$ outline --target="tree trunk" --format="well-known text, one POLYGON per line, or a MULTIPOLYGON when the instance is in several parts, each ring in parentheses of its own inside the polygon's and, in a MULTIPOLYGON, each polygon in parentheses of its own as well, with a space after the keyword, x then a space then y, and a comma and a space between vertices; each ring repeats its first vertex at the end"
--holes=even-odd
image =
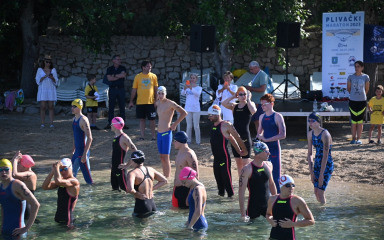
POLYGON ((367 99, 369 99, 375 96, 375 89, 377 85, 378 81, 378 64, 376 63, 364 63, 364 71, 370 78, 370 84, 369 91, 367 95, 367 99))
POLYGON ((26 98, 31 98, 36 96, 36 92, 37 86, 35 80, 35 66, 34 64, 37 60, 39 52, 38 31, 38 23, 34 16, 34 8, 35 0, 28 0, 23 9, 20 20, 21 28, 22 31, 23 49, 22 70, 21 87, 23 90, 26 98))

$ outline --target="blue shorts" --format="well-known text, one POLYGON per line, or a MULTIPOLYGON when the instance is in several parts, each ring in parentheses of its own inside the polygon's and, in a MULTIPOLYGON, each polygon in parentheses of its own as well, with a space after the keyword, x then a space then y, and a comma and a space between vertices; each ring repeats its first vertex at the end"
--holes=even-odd
POLYGON ((161 133, 157 133, 157 142, 158 150, 160 154, 167 154, 169 155, 171 150, 172 138, 172 132, 170 129, 169 131, 161 133))
POLYGON ((263 109, 262 108, 261 104, 256 104, 256 106, 257 110, 255 114, 252 115, 251 122, 258 121, 259 121, 259 119, 260 115, 264 113, 263 109))

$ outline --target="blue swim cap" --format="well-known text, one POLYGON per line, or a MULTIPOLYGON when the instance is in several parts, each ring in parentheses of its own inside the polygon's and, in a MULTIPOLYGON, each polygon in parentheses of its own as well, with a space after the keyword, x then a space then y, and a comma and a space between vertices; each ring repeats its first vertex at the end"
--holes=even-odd
POLYGON ((182 131, 175 133, 174 138, 173 136, 174 140, 175 140, 179 142, 184 144, 187 143, 188 139, 188 135, 183 131, 182 131))
POLYGON ((321 116, 316 112, 312 112, 308 117, 309 119, 313 119, 318 122, 321 123, 321 116))
POLYGON ((255 155, 256 155, 263 152, 267 149, 268 149, 268 147, 265 143, 258 140, 257 140, 253 142, 253 148, 255 155))

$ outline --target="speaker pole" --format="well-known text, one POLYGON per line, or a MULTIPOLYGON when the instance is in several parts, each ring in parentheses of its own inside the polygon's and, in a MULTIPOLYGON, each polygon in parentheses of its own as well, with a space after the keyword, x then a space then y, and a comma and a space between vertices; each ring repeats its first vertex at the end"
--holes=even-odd
MULTIPOLYGON (((201 55, 200 70, 201 81, 200 82, 202 90, 203 88, 203 51, 200 51, 201 55)), ((203 100, 202 98, 203 92, 200 95, 200 106, 202 109, 203 100)))

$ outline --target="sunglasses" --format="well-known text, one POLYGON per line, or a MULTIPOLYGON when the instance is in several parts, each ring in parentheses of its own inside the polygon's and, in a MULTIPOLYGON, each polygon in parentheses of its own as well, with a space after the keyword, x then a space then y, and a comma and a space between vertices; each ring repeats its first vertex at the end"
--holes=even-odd
POLYGON ((60 172, 64 171, 68 171, 68 167, 67 167, 60 169, 60 172))
POLYGON ((246 93, 239 93, 238 96, 246 96, 246 93))
POLYGON ((3 171, 7 172, 11 169, 8 167, 4 167, 6 168, 0 168, 0 172, 4 172, 3 171))
POLYGON ((309 124, 310 123, 313 123, 317 121, 313 119, 308 119, 309 124))
POLYGON ((287 183, 289 184, 283 185, 288 188, 295 187, 295 184, 291 183, 287 183))
POLYGON ((272 103, 269 102, 261 104, 263 106, 265 106, 270 104, 272 103))

